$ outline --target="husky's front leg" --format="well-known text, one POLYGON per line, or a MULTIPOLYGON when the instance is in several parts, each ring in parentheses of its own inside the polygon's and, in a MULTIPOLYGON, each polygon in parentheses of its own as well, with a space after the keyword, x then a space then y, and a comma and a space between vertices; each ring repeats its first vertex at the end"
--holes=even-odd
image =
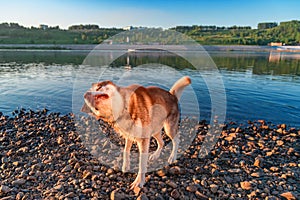
POLYGON ((147 168, 148 164, 147 165, 149 155, 148 150, 149 152, 150 139, 146 139, 145 138, 137 140, 137 142, 139 150, 139 170, 136 178, 132 184, 131 185, 131 189, 133 189, 136 187, 138 187, 142 188, 145 182, 145 173, 147 172, 147 168))
POLYGON ((124 173, 130 171, 130 153, 131 147, 133 143, 133 141, 129 139, 126 139, 125 141, 125 145, 123 153, 123 159, 122 172, 124 173))

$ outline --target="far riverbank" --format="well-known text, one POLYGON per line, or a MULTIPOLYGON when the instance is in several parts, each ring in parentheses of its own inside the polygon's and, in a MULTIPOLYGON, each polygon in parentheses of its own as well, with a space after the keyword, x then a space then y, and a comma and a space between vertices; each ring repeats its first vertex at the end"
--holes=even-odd
MULTIPOLYGON (((38 49, 45 50, 85 50, 90 51, 97 47, 98 44, 0 44, 0 49, 4 50, 8 49, 10 50, 17 49, 26 50, 34 50, 38 49)), ((244 45, 204 45, 203 48, 208 51, 276 51, 276 48, 268 46, 264 46, 244 45)), ((132 46, 137 47, 147 47, 152 48, 156 46, 158 47, 162 45, 118 45, 101 44, 101 49, 114 50, 117 48, 119 50, 126 50, 130 48, 132 49, 132 46)), ((169 47, 171 48, 177 46, 176 48, 181 45, 163 45, 165 47, 169 47)))

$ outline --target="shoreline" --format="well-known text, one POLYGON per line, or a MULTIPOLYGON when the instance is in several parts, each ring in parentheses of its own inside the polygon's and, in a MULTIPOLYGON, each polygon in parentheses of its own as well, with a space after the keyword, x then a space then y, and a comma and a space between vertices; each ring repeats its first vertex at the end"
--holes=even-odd
MULTIPOLYGON (((91 121, 87 118, 82 118, 83 125, 77 124, 72 114, 62 115, 53 112, 49 113, 46 109, 40 111, 22 110, 14 111, 14 117, 7 117, 0 114, 0 163, 1 167, 0 180, 0 198, 9 197, 13 199, 31 198, 40 199, 50 198, 99 199, 119 198, 134 199, 138 197, 142 199, 214 199, 218 198, 233 199, 257 198, 276 199, 300 199, 300 187, 297 183, 300 178, 300 129, 288 127, 284 124, 279 124, 273 127, 267 125, 265 121, 250 122, 245 128, 233 123, 229 123, 222 126, 222 132, 218 137, 218 141, 208 155, 199 158, 199 151, 205 139, 211 138, 208 132, 209 126, 204 120, 194 127, 197 133, 189 149, 173 164, 152 172, 148 172, 145 187, 136 193, 129 190, 129 186, 137 174, 131 173, 124 174, 117 168, 110 168, 95 158, 86 148, 81 139, 79 130, 96 132, 100 129, 90 129, 91 121)), ((94 121, 100 127, 104 126, 106 133, 114 140, 111 130, 104 125, 94 121)))
MULTIPOLYGON (((13 49, 20 50, 88 50, 90 51, 94 49, 98 44, 0 44, 0 50, 15 50, 13 49)), ((277 50, 276 47, 265 46, 243 45, 202 45, 203 48, 208 51, 263 51, 261 52, 275 51, 282 52, 282 50, 277 50)), ((132 49, 132 46, 135 47, 144 46, 145 48, 148 47, 158 46, 159 47, 160 45, 117 45, 101 44, 101 49, 114 50, 125 50, 132 49), (117 48, 114 46, 118 46, 117 48)), ((167 48, 171 48, 176 46, 178 45, 162 45, 163 47, 167 48)))

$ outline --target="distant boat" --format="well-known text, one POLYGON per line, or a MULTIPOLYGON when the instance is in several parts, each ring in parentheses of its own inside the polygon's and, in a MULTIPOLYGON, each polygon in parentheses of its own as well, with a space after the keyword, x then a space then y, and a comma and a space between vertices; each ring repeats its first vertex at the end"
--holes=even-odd
POLYGON ((133 49, 128 49, 128 52, 135 52, 137 50, 133 49))
POLYGON ((277 46, 276 49, 280 51, 287 51, 296 52, 300 52, 300 46, 277 46))
POLYGON ((123 67, 125 68, 123 69, 125 69, 129 70, 132 69, 131 65, 127 65, 123 67))

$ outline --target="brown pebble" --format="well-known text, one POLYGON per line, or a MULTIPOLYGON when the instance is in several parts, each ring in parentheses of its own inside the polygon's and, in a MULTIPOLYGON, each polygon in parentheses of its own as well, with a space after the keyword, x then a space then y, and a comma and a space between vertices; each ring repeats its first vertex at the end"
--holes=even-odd
POLYGON ((205 195, 202 193, 198 191, 196 191, 195 194, 197 197, 198 198, 202 200, 208 200, 209 198, 205 195))
POLYGON ((91 188, 87 188, 81 191, 84 193, 89 193, 93 191, 93 189, 91 188))
POLYGON ((194 184, 187 186, 186 190, 193 193, 197 191, 197 186, 196 188, 195 184, 194 184))
POLYGON ((64 143, 65 142, 63 138, 60 136, 57 138, 57 143, 60 145, 64 143))
POLYGON ((247 181, 243 181, 245 182, 240 182, 241 188, 245 190, 249 190, 252 189, 251 183, 247 181))
POLYGON ((281 196, 288 200, 296 200, 297 199, 295 195, 291 192, 286 192, 279 195, 281 196))
POLYGON ((257 158, 256 157, 253 165, 257 167, 262 167, 262 163, 263 159, 258 157, 257 158))
POLYGON ((163 169, 161 169, 156 172, 158 176, 162 177, 166 175, 166 171, 163 169))

